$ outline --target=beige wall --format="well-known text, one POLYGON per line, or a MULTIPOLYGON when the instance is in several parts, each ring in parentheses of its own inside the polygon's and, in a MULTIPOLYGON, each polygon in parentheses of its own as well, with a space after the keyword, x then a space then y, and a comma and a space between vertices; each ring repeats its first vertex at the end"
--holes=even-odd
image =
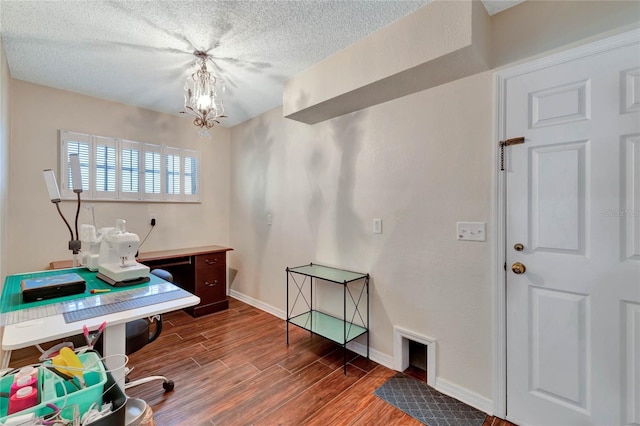
POLYGON ((312 124, 362 109, 489 69, 489 16, 480 2, 468 0, 461 1, 437 0, 427 4, 408 15, 358 41, 296 75, 286 82, 283 95, 283 112, 285 117, 312 124))
POLYGON ((375 32, 296 75, 286 82, 283 95, 283 114, 288 118, 311 124, 359 110, 461 78, 521 60, 601 34, 640 25, 640 1, 612 1, 608 0, 570 1, 557 0, 549 1, 530 0, 490 17, 479 0, 434 0, 414 12, 375 32))
POLYGON ((602 37, 601 33, 616 32, 640 27, 640 1, 634 0, 629 1, 617 0, 562 1, 558 0, 548 1, 529 0, 491 17, 492 63, 494 68, 540 54, 562 46, 567 46, 574 43, 584 43, 585 39, 593 37, 602 37))
POLYGON ((8 196, 9 172, 8 168, 9 162, 9 148, 10 126, 9 103, 9 84, 10 76, 4 50, 1 39, 0 40, 0 281, 0 290, 2 287, 7 268, 8 250, 7 227, 8 219, 8 196))
POLYGON ((460 242, 456 240, 456 221, 491 221, 493 122, 493 74, 484 73, 311 126, 284 119, 279 108, 232 129, 231 240, 235 250, 231 255, 231 267, 238 271, 231 288, 280 310, 285 311, 285 268, 312 262, 371 273, 371 348, 383 354, 392 355, 392 326, 399 326, 438 339, 439 376, 490 399, 492 395, 492 367, 491 243, 460 242), (372 234, 372 219, 383 219, 383 235, 372 234), (266 214, 272 214, 273 226, 267 226, 266 214))
MULTIPOLYGON (((0 291, 2 290, 7 267, 8 249, 8 240, 7 236, 8 220, 8 174, 9 152, 10 123, 9 104, 9 83, 10 75, 1 38, 0 39, 0 291)), ((5 351, 0 349, 0 362, 4 363, 5 351)), ((4 328, 0 326, 0 340, 2 339, 4 328)))
MULTIPOLYGON (((492 256, 494 241, 475 243, 455 241, 456 221, 487 221, 488 236, 493 235, 493 157, 497 142, 494 138, 494 73, 485 72, 310 126, 282 118, 282 111, 278 108, 232 129, 231 219, 231 267, 237 271, 232 289, 282 313, 285 309, 285 267, 314 262, 371 273, 372 279, 371 306, 371 347, 377 355, 392 357, 393 326, 399 326, 438 340, 438 378, 489 400, 493 399, 494 345, 492 256), (383 218, 383 235, 373 235, 372 218, 383 218), (267 226, 266 214, 273 216, 273 226, 267 226)), ((593 38, 639 24, 638 2, 557 2, 529 1, 491 18, 492 54, 494 66, 500 66, 593 38)), ((350 76, 350 61, 336 54, 322 64, 340 70, 336 87, 317 84, 336 77, 329 75, 307 82, 307 100, 344 87, 344 76, 350 76)), ((409 38, 403 48, 417 43, 409 38)), ((382 38, 390 27, 375 34, 382 38)))
MULTIPOLYGON (((58 133, 60 129, 199 150, 202 154, 201 173, 202 202, 198 204, 124 202, 94 202, 97 227, 114 226, 116 218, 126 219, 128 230, 138 234, 141 239, 147 234, 150 213, 157 216, 157 225, 141 250, 146 251, 212 244, 227 245, 229 241, 229 129, 214 128, 211 139, 199 138, 197 129, 190 120, 28 83, 13 79, 11 83, 12 132, 10 157, 9 224, 6 273, 44 269, 51 260, 71 259, 71 254, 67 247, 69 233, 48 197, 42 174, 42 169, 53 168, 58 176, 58 133)), ((75 202, 63 201, 60 206, 67 218, 71 221, 75 214, 75 202)), ((89 210, 82 209, 79 223, 91 223, 89 210)))

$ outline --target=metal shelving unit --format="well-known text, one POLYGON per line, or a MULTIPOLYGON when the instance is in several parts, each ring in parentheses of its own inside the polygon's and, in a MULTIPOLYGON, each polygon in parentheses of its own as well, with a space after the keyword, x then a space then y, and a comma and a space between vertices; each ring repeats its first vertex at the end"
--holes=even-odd
POLYGON ((369 355, 369 274, 355 272, 314 264, 310 264, 286 269, 287 273, 287 344, 289 344, 289 324, 292 324, 337 343, 343 347, 344 372, 346 376, 346 344, 365 333, 367 337, 367 359, 369 355), (319 310, 314 306, 313 291, 314 285, 318 280, 342 286, 343 290, 343 308, 342 317, 326 313, 319 310), (290 305, 290 287, 292 281, 296 288, 294 303, 290 305), (298 301, 305 304, 302 313, 294 314, 298 301), (361 303, 366 303, 366 321, 360 310, 361 303), (308 300, 303 290, 308 281, 309 286, 308 300), (353 308, 351 318, 347 317, 347 305, 353 308), (300 283, 297 278, 304 277, 300 283), (362 296, 366 296, 364 302, 362 296), (363 283, 358 287, 359 282, 363 283))

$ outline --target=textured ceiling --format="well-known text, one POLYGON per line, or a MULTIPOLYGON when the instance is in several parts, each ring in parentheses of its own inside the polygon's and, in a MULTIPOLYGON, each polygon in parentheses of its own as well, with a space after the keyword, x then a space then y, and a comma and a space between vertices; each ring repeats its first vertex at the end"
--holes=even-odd
MULTIPOLYGON (((173 114, 183 111, 183 89, 186 77, 194 71, 194 50, 206 50, 213 56, 217 75, 225 82, 226 92, 224 98, 227 117, 221 125, 232 126, 282 104, 283 83, 299 72, 422 6, 427 1, 197 1, 20 1, 0 0, 2 39, 12 77, 34 83, 173 114)), ((486 0, 485 6, 491 15, 516 2, 486 0)))

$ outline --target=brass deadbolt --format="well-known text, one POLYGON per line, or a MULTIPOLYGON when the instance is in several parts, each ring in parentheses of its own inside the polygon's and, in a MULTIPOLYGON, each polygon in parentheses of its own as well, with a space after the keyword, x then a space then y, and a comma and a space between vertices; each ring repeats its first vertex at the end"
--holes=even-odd
POLYGON ((519 251, 523 251, 524 249, 524 245, 520 243, 516 243, 514 246, 514 250, 519 251))
POLYGON ((519 262, 515 262, 512 266, 512 271, 516 274, 521 274, 525 273, 526 269, 525 265, 519 262))

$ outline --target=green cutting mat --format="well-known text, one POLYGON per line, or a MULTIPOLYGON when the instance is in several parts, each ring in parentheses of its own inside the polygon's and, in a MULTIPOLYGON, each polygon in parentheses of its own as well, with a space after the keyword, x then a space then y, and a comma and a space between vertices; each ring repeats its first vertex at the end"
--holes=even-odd
POLYGON ((156 276, 150 273, 150 281, 142 284, 122 287, 113 287, 109 285, 97 278, 96 272, 92 272, 84 268, 71 268, 69 269, 64 269, 23 274, 10 275, 6 277, 5 282, 0 301, 0 313, 4 313, 29 308, 33 308, 51 304, 81 299, 91 296, 90 290, 95 289, 109 289, 111 293, 145 287, 151 284, 157 284, 166 282, 156 276), (24 279, 58 275, 73 272, 79 274, 86 282, 86 292, 73 295, 32 302, 23 302, 21 292, 20 283, 24 279))

